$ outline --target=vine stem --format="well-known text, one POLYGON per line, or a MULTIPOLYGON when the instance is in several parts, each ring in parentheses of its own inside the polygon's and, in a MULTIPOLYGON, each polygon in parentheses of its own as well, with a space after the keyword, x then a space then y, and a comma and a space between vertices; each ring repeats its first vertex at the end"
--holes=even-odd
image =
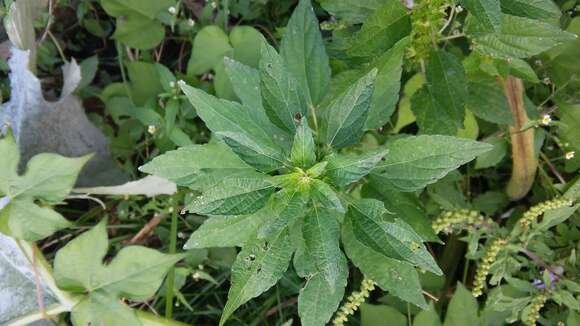
MULTIPOLYGON (((166 288, 165 315, 166 318, 171 319, 173 312, 173 301, 174 295, 173 291, 175 279, 175 267, 172 267, 169 272, 167 278, 166 284, 166 288)), ((178 209, 177 205, 172 205, 171 219, 170 238, 169 253, 173 255, 176 251, 177 225, 177 215, 178 209)))

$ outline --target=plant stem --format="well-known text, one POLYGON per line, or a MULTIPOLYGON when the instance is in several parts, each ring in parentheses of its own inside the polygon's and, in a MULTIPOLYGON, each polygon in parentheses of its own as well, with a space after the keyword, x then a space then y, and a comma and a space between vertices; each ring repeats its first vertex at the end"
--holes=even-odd
POLYGON ((522 80, 509 75, 503 82, 504 91, 511 111, 514 119, 514 125, 509 127, 512 149, 512 175, 507 187, 506 191, 511 200, 518 200, 524 197, 528 193, 532 186, 534 181, 538 165, 538 161, 534 144, 534 129, 532 128, 522 131, 521 130, 529 121, 524 105, 523 96, 524 89, 522 80))
MULTIPOLYGON (((173 291, 175 278, 175 267, 172 267, 169 272, 167 277, 166 284, 166 291, 165 298, 166 296, 165 307, 165 317, 171 320, 173 312, 173 301, 174 295, 173 291)), ((170 254, 174 254, 176 251, 177 225, 177 219, 178 209, 177 205, 174 205, 171 217, 170 239, 169 252, 170 254)), ((175 202, 177 200, 174 198, 175 202)))

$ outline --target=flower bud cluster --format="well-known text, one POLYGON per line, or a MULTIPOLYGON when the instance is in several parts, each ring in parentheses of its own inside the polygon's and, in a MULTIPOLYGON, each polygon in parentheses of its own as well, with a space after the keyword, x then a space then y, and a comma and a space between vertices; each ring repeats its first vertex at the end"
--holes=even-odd
POLYGON ((538 204, 532 207, 526 212, 523 215, 519 221, 521 227, 525 229, 540 216, 549 210, 556 209, 572 205, 573 201, 569 199, 558 198, 552 200, 546 201, 538 204))
POLYGON ((548 298, 546 294, 542 293, 534 298, 531 303, 529 312, 524 323, 525 325, 530 326, 535 326, 538 319, 539 319, 540 315, 540 311, 546 302, 548 298))
POLYGON ((340 326, 344 325, 350 315, 354 314, 358 309, 363 302, 368 298, 371 292, 375 289, 376 283, 372 280, 365 278, 362 282, 360 291, 353 292, 347 299, 347 301, 338 311, 333 321, 333 326, 340 326))
POLYGON ((460 228, 466 225, 477 225, 482 223, 485 221, 485 217, 478 212, 473 210, 463 209, 458 210, 448 211, 442 213, 438 217, 434 219, 432 223, 432 227, 436 234, 442 232, 447 233, 451 233, 454 228, 460 228))
POLYGON ((483 289, 485 285, 486 279, 489 273, 490 268, 499 253, 507 243, 506 239, 499 238, 493 241, 487 250, 477 270, 473 286, 472 293, 474 297, 479 297, 483 293, 483 289))

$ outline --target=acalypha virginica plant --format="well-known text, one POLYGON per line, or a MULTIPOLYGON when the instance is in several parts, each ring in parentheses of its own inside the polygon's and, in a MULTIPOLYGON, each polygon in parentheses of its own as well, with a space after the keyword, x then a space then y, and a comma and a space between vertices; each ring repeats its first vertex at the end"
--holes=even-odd
MULTIPOLYGON (((208 216, 204 224, 191 235, 184 249, 235 246, 242 247, 231 270, 231 286, 220 324, 224 323, 238 307, 272 287, 291 267, 305 282, 298 298, 298 311, 303 325, 323 325, 330 320, 344 296, 350 261, 374 284, 400 298, 422 308, 427 306, 421 290, 418 273, 426 271, 441 275, 441 270, 423 243, 435 238, 429 226, 389 212, 381 201, 365 196, 364 185, 373 183, 385 191, 410 192, 419 190, 490 149, 490 145, 466 139, 440 135, 398 136, 381 145, 367 146, 360 143, 365 131, 378 128, 383 124, 381 100, 373 86, 381 81, 376 69, 370 69, 333 99, 324 99, 330 87, 331 71, 317 20, 309 1, 301 1, 288 23, 279 51, 263 41, 258 70, 226 58, 225 68, 240 103, 216 98, 204 91, 179 82, 180 88, 215 137, 211 143, 185 147, 165 153, 141 167, 141 171, 166 178, 191 189, 194 195, 182 211, 208 216)), ((394 46, 402 53, 408 40, 404 39, 394 46)))

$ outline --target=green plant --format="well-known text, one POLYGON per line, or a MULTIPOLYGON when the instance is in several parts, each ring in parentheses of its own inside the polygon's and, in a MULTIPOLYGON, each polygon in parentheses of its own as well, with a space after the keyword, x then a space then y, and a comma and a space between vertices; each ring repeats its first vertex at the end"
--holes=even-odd
POLYGON ((242 249, 232 267, 232 284, 220 324, 224 323, 239 306, 273 286, 286 271, 294 253, 293 266, 298 275, 307 279, 298 299, 298 309, 303 325, 322 325, 328 321, 342 299, 348 274, 347 260, 340 247, 341 237, 347 256, 382 288, 420 307, 426 307, 415 267, 438 274, 442 272, 423 244, 425 240, 408 224, 395 216, 389 217, 382 202, 360 196, 360 189, 367 175, 398 191, 414 191, 434 182, 452 170, 490 149, 487 144, 446 136, 411 136, 394 139, 385 146, 374 148, 351 148, 359 143, 369 119, 375 113, 371 104, 377 71, 372 69, 325 106, 320 105, 330 81, 330 70, 316 19, 308 1, 301 1, 290 20, 279 53, 270 46, 263 43, 258 72, 233 60, 225 60, 226 70, 232 80, 245 80, 232 85, 242 103, 221 100, 181 82, 181 88, 208 127, 221 142, 191 146, 168 152, 142 167, 142 171, 170 179, 199 193, 192 201, 186 204, 184 211, 211 216, 203 226, 194 233, 184 248, 202 248, 208 246, 207 241, 219 241, 221 246, 240 245, 242 249), (321 298, 320 292, 329 294, 321 298))

